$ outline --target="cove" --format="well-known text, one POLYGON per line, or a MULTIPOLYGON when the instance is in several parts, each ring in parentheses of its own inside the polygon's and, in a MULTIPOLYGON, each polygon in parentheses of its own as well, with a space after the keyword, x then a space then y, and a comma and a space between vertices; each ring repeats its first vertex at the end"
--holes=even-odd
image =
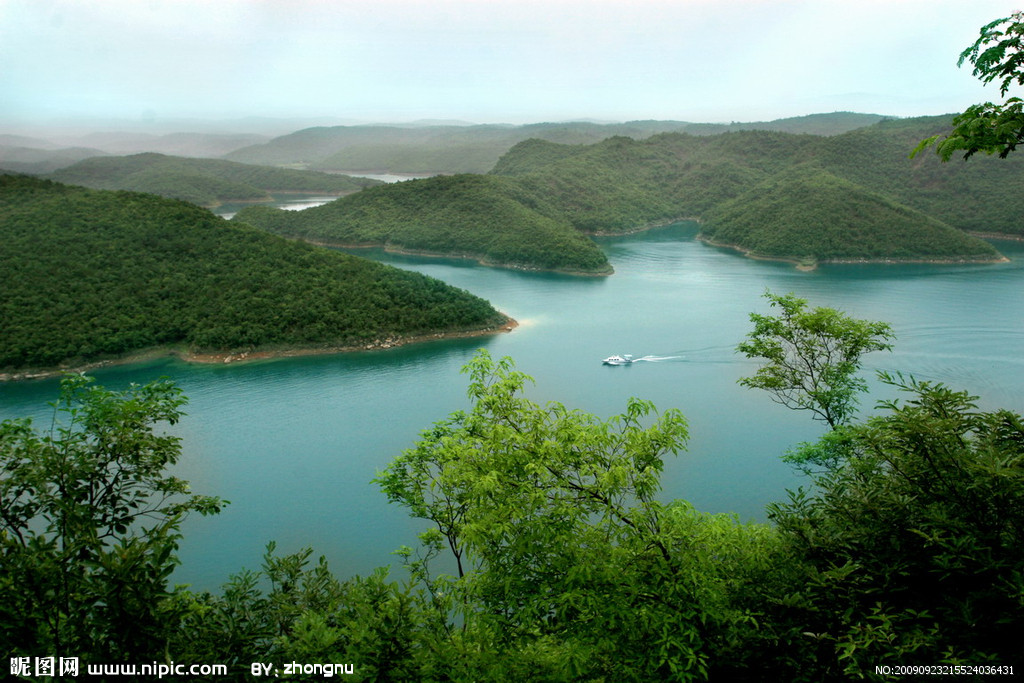
MULTIPOLYGON (((266 543, 274 539, 285 553, 311 545, 342 578, 393 562, 392 550, 412 544, 423 525, 389 503, 370 481, 401 450, 413 446, 420 431, 468 404, 461 367, 483 346, 495 357, 509 356, 536 381, 528 393, 537 402, 555 401, 605 417, 623 411, 630 395, 651 400, 661 409, 679 408, 691 424, 688 450, 668 462, 663 479, 663 499, 685 498, 705 512, 735 512, 742 520, 765 520, 764 506, 803 482, 780 458, 788 448, 823 432, 808 416, 775 405, 766 394, 742 388, 735 381, 757 367, 733 351, 749 329, 749 312, 767 312, 763 291, 792 292, 816 305, 836 307, 853 316, 888 321, 896 332, 895 352, 868 355, 865 370, 897 370, 979 395, 981 407, 1024 411, 1024 310, 1019 297, 1024 285, 1024 243, 1000 242, 996 245, 1012 261, 995 265, 828 265, 803 273, 786 264, 752 260, 696 241, 696 225, 687 223, 622 237, 599 239, 616 271, 610 278, 587 278, 486 268, 467 261, 430 259, 360 249, 353 252, 433 276, 486 298, 521 324, 515 331, 493 337, 442 341, 381 351, 206 366, 168 359, 95 371, 98 382, 112 388, 168 376, 189 396, 188 414, 174 430, 183 438, 184 453, 176 474, 190 481, 194 492, 225 497, 232 502, 219 516, 186 520, 175 582, 215 590, 233 572, 258 566, 266 543), (602 366, 602 358, 622 352, 659 359, 620 367, 602 366)), ((47 402, 56 399, 56 379, 0 384, 0 419, 32 415, 39 429, 49 425, 47 402)), ((862 415, 879 399, 894 397, 892 390, 872 381, 872 394, 862 402, 862 415)))

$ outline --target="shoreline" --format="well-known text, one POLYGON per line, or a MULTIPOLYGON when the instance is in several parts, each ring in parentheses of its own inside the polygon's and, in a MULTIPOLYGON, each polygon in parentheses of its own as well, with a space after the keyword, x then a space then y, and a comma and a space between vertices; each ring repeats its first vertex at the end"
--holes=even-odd
POLYGON ((23 381, 56 377, 69 373, 81 373, 100 368, 128 365, 169 357, 176 358, 185 362, 205 365, 212 364, 227 364, 284 358, 339 354, 366 351, 386 350, 409 345, 443 340, 479 337, 511 332, 519 326, 518 321, 505 315, 505 321, 498 325, 486 328, 456 332, 440 332, 406 336, 396 335, 376 339, 371 342, 353 345, 331 346, 297 346, 245 351, 201 353, 169 346, 140 350, 120 357, 104 359, 67 367, 33 368, 0 373, 0 382, 23 381))
POLYGON ((963 231, 967 234, 980 238, 1019 242, 1024 241, 1024 236, 1004 233, 979 231, 963 231))
POLYGON ((686 216, 642 225, 637 227, 622 231, 615 232, 609 231, 600 231, 583 233, 591 236, 600 237, 612 237, 632 235, 685 222, 691 222, 701 224, 700 218, 695 216, 686 216))
POLYGON ((203 208, 214 210, 226 204, 267 205, 275 201, 272 195, 306 195, 338 198, 359 192, 360 188, 355 190, 333 191, 285 190, 267 190, 267 196, 264 198, 244 198, 238 199, 226 198, 218 199, 211 203, 198 205, 203 208))
POLYGON ((467 252, 455 254, 403 248, 381 243, 373 244, 358 244, 315 240, 301 237, 295 238, 288 237, 287 239, 297 239, 316 246, 332 248, 357 250, 364 249, 381 249, 385 252, 398 255, 419 256, 430 258, 440 258, 461 259, 473 261, 482 266, 527 272, 540 272, 592 277, 606 277, 614 274, 614 268, 609 264, 607 271, 586 271, 566 269, 543 268, 489 261, 485 256, 478 255, 467 252))
POLYGON ((807 260, 792 257, 768 256, 755 253, 751 250, 737 245, 717 242, 701 234, 697 234, 697 240, 709 246, 734 250, 751 259, 790 263, 794 265, 797 270, 808 272, 814 271, 822 264, 878 264, 882 265, 919 264, 945 265, 952 264, 969 264, 990 265, 1009 262, 1010 258, 1000 255, 996 258, 894 258, 890 257, 876 258, 846 258, 814 259, 812 263, 807 260))

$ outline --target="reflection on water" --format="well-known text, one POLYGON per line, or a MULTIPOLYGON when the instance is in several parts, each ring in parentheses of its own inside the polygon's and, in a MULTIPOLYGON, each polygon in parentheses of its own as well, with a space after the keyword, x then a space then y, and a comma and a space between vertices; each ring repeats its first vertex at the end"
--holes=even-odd
MULTIPOLYGON (((185 441, 179 472, 198 493, 220 495, 233 502, 219 517, 188 519, 176 580, 214 589, 233 571, 258 565, 266 541, 275 540, 284 552, 311 545, 341 574, 365 573, 392 560, 391 550, 414 542, 420 524, 389 503, 369 480, 425 429, 454 410, 466 408, 464 365, 482 345, 494 356, 512 356, 519 369, 537 379, 528 394, 539 402, 555 401, 606 417, 623 411, 630 395, 651 400, 661 408, 680 408, 691 426, 688 450, 666 464, 663 498, 689 498, 700 510, 737 512, 743 519, 764 519, 764 506, 801 481, 778 457, 797 442, 815 438, 822 429, 805 415, 785 410, 762 394, 739 387, 735 381, 757 367, 733 351, 748 330, 750 311, 767 312, 763 291, 789 292, 858 317, 888 321, 897 332, 896 351, 869 355, 868 369, 899 369, 981 395, 981 405, 1024 412, 1024 311, 1021 304, 1023 244, 998 244, 1014 261, 993 266, 827 266, 806 274, 784 264, 755 261, 695 242, 692 223, 621 238, 601 238, 617 273, 605 279, 488 269, 465 261, 436 260, 371 252, 375 258, 428 274, 478 294, 522 323, 514 332, 487 338, 436 342, 385 351, 274 360, 237 365, 195 366, 168 359, 131 367, 109 368, 95 374, 113 388, 166 375, 178 382, 190 399, 187 417, 174 429, 185 441), (624 352, 648 361, 624 367, 602 366, 601 359, 624 352)), ((31 415, 48 425, 45 403, 56 396, 56 380, 0 385, 0 417, 31 415)), ((862 402, 868 407, 894 392, 872 381, 873 395, 862 402)))

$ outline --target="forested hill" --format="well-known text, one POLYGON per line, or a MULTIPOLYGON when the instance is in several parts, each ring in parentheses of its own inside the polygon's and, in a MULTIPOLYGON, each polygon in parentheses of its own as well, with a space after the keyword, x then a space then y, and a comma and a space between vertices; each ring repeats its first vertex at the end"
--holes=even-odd
POLYGON ((230 200, 269 200, 269 192, 311 192, 341 195, 379 184, 378 180, 317 172, 275 168, 214 159, 187 158, 153 153, 143 153, 127 156, 104 156, 85 159, 50 174, 48 178, 59 182, 80 185, 96 189, 139 191, 184 200, 206 206, 211 206, 230 200))
POLYGON ((288 211, 266 207, 248 207, 233 218, 279 234, 325 243, 354 246, 382 246, 392 249, 475 258, 490 265, 602 275, 612 271, 605 255, 594 242, 574 228, 564 216, 564 208, 547 204, 538 194, 523 187, 517 180, 491 176, 464 174, 407 181, 370 189, 338 199, 331 203, 301 211, 288 211))
POLYGON ((565 122, 522 125, 342 126, 308 128, 226 154, 224 158, 247 163, 273 165, 302 165, 307 168, 329 171, 353 171, 425 174, 452 173, 485 173, 516 143, 533 138, 566 144, 590 144, 618 135, 640 139, 664 132, 682 132, 698 135, 709 135, 738 130, 769 130, 822 135, 833 135, 875 123, 885 116, 845 112, 835 112, 768 121, 722 124, 673 121, 634 121, 623 123, 565 122))
POLYGON ((490 175, 441 176, 373 188, 313 209, 293 213, 259 206, 244 210, 237 219, 282 235, 344 245, 374 245, 446 255, 472 256, 492 264, 585 273, 610 273, 606 258, 585 235, 622 233, 686 218, 702 220, 705 238, 761 256, 812 262, 834 260, 893 260, 996 261, 1002 258, 989 244, 963 230, 1024 235, 1024 195, 1016 190, 1024 184, 1024 159, 943 163, 928 153, 911 160, 908 155, 918 141, 949 125, 946 116, 900 121, 888 121, 837 136, 797 135, 776 131, 740 131, 708 136, 664 132, 640 141, 619 135, 590 145, 568 145, 533 139, 521 142, 500 159, 490 175))
POLYGON ((535 140, 520 143, 501 159, 492 173, 518 180, 524 188, 565 211, 564 215, 576 228, 590 232, 624 232, 643 225, 685 216, 705 220, 705 231, 720 241, 726 233, 734 245, 764 256, 792 258, 890 258, 912 260, 923 258, 978 259, 991 252, 981 241, 951 232, 948 228, 1024 236, 1024 159, 954 161, 943 165, 931 152, 909 159, 909 154, 919 140, 949 128, 949 116, 881 122, 873 126, 830 137, 763 131, 743 131, 703 137, 674 133, 660 134, 641 141, 618 136, 593 145, 566 146, 535 140), (770 228, 753 220, 740 224, 739 217, 768 212, 779 194, 754 191, 754 187, 801 167, 800 190, 789 184, 786 237, 762 234, 770 228), (835 179, 845 180, 859 210, 872 216, 860 222, 855 214, 839 215, 848 210, 835 191, 835 179), (898 227, 882 217, 895 208, 903 218, 898 227), (855 237, 846 229, 835 230, 837 221, 864 232, 855 237), (743 208, 726 210, 725 204, 742 197, 743 208), (824 211, 826 198, 837 215, 824 211))
POLYGON ((0 175, 0 272, 4 285, 0 289, 0 371, 74 365, 158 346, 193 352, 228 352, 290 348, 328 348, 378 345, 380 340, 491 329, 508 321, 485 301, 432 278, 268 234, 245 225, 228 222, 193 204, 139 193, 92 190, 24 176, 0 175))
POLYGON ((990 244, 967 234, 905 205, 820 169, 799 167, 764 179, 735 198, 715 206, 706 213, 702 235, 707 241, 741 248, 753 254, 783 256, 808 263, 833 260, 926 260, 991 261, 999 259, 999 254, 990 244))

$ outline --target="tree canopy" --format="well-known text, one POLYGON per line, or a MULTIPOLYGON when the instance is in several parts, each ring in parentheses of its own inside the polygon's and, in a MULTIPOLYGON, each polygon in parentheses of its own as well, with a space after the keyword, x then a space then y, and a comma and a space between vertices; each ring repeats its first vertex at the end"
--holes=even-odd
POLYGON ((740 379, 742 385, 769 391, 773 400, 789 408, 810 411, 816 419, 823 420, 833 429, 847 422, 854 416, 858 394, 867 390, 866 382, 858 376, 862 355, 868 352, 891 349, 892 328, 886 323, 852 318, 834 309, 822 307, 807 310, 807 301, 791 294, 777 295, 769 291, 765 295, 771 306, 779 309, 779 316, 750 313, 754 328, 736 350, 749 357, 766 361, 754 375, 740 379))
POLYGON ((1024 12, 1016 12, 1008 17, 997 19, 982 27, 978 39, 961 53, 958 66, 967 61, 973 65, 972 74, 987 84, 995 82, 999 84, 1000 95, 1006 98, 1002 103, 989 102, 972 105, 954 118, 952 133, 925 138, 915 150, 914 154, 935 144, 936 153, 946 162, 955 154, 963 151, 963 158, 968 159, 979 151, 1005 158, 1024 140, 1024 100, 1016 96, 1006 97, 1012 87, 1024 85, 1024 12))
POLYGON ((224 352, 266 349, 365 346, 422 335, 492 329, 508 320, 482 299, 428 277, 337 252, 277 237, 243 224, 230 222, 189 203, 138 193, 98 191, 20 176, 0 176, 0 268, 5 284, 0 290, 0 371, 81 363, 153 348, 224 352))
POLYGON ((64 381, 54 430, 38 432, 24 419, 0 424, 0 645, 17 661, 43 652, 80 657, 83 667, 107 661, 223 662, 229 672, 189 680, 251 680, 255 661, 272 665, 260 674, 288 676, 286 664, 313 662, 361 680, 430 681, 531 680, 559 681, 884 680, 884 662, 980 676, 1008 675, 1017 658, 1024 621, 1024 419, 1008 410, 980 411, 974 397, 938 384, 882 375, 907 398, 885 402, 865 421, 848 420, 797 454, 818 467, 809 483, 769 509, 770 524, 743 524, 730 515, 700 513, 684 501, 665 500, 659 482, 665 459, 684 450, 689 429, 681 414, 630 398, 622 414, 605 419, 555 403, 539 404, 524 396, 531 380, 507 358, 496 361, 483 352, 468 364, 470 407, 436 423, 376 478, 386 496, 428 524, 415 547, 398 548, 408 577, 394 581, 384 567, 365 577, 338 578, 307 549, 282 557, 270 543, 261 569, 240 571, 216 594, 169 587, 181 514, 215 512, 222 502, 188 493, 187 485, 165 473, 179 454, 179 441, 157 427, 181 417, 181 393, 166 382, 110 393, 77 376, 64 381))

